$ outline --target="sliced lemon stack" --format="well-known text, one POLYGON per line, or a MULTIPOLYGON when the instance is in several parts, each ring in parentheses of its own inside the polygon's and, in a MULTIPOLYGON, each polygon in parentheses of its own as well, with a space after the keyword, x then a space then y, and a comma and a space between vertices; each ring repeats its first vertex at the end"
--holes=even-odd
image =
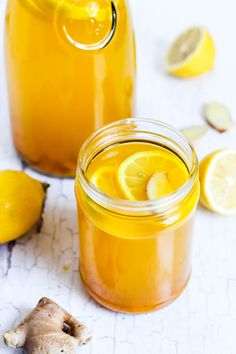
POLYGON ((236 214, 236 150, 225 149, 214 152, 203 159, 200 165, 200 175, 201 195, 200 200, 203 205, 207 208, 218 213, 225 215, 231 215, 236 214))
POLYGON ((188 172, 186 168, 183 164, 177 164, 175 158, 171 159, 169 154, 165 155, 164 151, 158 151, 155 150, 151 151, 144 151, 135 153, 123 161, 120 165, 118 171, 118 182, 125 196, 129 200, 138 200, 157 199, 172 193, 182 185, 188 179, 188 172))
POLYGON ((194 27, 187 30, 180 35, 174 42, 171 46, 167 53, 165 61, 166 70, 171 74, 175 76, 185 78, 189 78, 201 75, 213 69, 214 65, 215 57, 215 47, 213 39, 210 34, 206 29, 199 27, 194 27))

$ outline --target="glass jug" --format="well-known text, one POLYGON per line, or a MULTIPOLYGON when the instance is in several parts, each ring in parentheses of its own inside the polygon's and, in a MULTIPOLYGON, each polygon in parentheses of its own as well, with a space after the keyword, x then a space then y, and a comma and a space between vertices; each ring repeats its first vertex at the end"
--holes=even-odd
POLYGON ((5 35, 6 59, 11 121, 14 143, 17 151, 24 160, 38 170, 50 174, 62 176, 73 176, 75 172, 78 153, 83 142, 92 131, 110 122, 133 115, 135 84, 135 44, 132 23, 128 5, 125 0, 8 0, 5 35))

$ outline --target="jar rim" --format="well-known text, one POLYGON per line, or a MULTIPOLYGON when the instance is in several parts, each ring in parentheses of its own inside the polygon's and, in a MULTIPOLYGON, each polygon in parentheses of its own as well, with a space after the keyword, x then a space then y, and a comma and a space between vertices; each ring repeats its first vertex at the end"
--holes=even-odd
MULTIPOLYGON (((113 210, 118 213, 122 213, 126 211, 131 213, 144 212, 147 216, 147 212, 159 214, 180 203, 187 197, 194 187, 198 178, 198 159, 195 151, 192 145, 184 135, 184 134, 172 126, 168 124, 158 120, 150 118, 127 118, 125 119, 116 121, 101 128, 92 133, 83 144, 79 153, 76 179, 79 178, 82 187, 89 197, 102 207, 113 210), (190 170, 189 168, 189 178, 182 186, 172 193, 168 195, 155 200, 137 201, 121 199, 110 196, 104 193, 90 183, 86 175, 86 172, 83 168, 83 159, 89 147, 93 142, 97 138, 105 133, 108 133, 115 128, 118 128, 122 126, 127 127, 137 126, 139 124, 148 124, 156 126, 154 127, 164 128, 173 133, 185 143, 188 148, 191 155, 192 165, 190 170)), ((155 134, 155 132, 147 131, 145 132, 155 134)))

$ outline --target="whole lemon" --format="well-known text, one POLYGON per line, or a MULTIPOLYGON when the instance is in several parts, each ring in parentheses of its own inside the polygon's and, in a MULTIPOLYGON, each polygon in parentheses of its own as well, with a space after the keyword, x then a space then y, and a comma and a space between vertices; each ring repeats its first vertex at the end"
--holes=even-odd
POLYGON ((46 195, 47 186, 37 180, 32 178, 23 172, 21 171, 9 170, 0 171, 0 244, 14 240, 22 236, 32 229, 32 228, 40 219, 46 195))

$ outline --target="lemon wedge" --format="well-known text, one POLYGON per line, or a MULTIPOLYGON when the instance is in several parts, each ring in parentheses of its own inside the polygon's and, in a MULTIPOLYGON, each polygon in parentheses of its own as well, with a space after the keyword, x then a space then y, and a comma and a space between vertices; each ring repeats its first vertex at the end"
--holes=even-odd
POLYGON ((236 150, 224 149, 212 153, 203 159, 200 165, 200 177, 201 193, 200 200, 203 205, 210 210, 225 215, 231 215, 236 214, 236 150))
POLYGON ((162 150, 158 151, 154 150, 150 151, 146 151, 134 153, 120 164, 118 171, 118 181, 123 193, 128 200, 141 200, 156 199, 168 195, 180 187, 188 178, 188 171, 184 164, 176 157, 169 152, 162 150))
POLYGON ((165 62, 166 70, 171 74, 175 76, 185 78, 189 78, 201 75, 213 69, 214 65, 215 57, 215 47, 213 39, 210 34, 206 29, 198 27, 190 28, 181 34, 174 42, 169 49, 166 56, 165 62))

